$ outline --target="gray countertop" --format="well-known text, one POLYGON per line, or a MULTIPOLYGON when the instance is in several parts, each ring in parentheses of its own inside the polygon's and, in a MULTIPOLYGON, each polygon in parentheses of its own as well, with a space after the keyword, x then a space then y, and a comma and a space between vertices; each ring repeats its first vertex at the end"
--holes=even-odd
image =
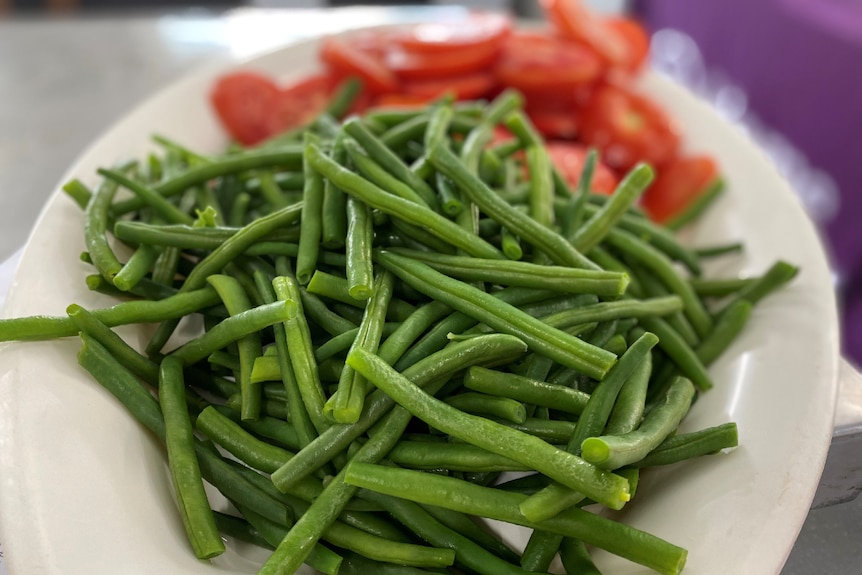
MULTIPOLYGON (((298 10, 280 11, 240 10, 223 14, 196 12, 176 14, 70 19, 38 19, 0 20, 0 219, 0 261, 6 260, 25 242, 41 208, 68 167, 89 143, 139 101, 196 66, 229 61, 294 39, 360 25, 417 19, 435 8, 366 8, 341 10, 298 10)), ((862 524, 862 502, 856 502, 812 511, 783 573, 789 575, 817 572, 828 574, 859 573, 862 562, 857 527, 862 524)), ((2 573, 2 552, 15 553, 0 546, 0 569, 2 573)))

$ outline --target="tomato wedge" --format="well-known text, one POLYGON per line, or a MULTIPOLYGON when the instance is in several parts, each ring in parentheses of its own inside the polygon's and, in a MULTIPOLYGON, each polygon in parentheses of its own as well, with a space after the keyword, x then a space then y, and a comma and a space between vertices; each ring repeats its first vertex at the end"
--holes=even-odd
POLYGON ((500 45, 496 44, 477 45, 468 49, 429 53, 409 52, 401 48, 393 48, 387 53, 385 62, 387 67, 400 79, 408 80, 438 79, 442 77, 462 75, 484 71, 492 67, 500 53, 500 45))
POLYGON ((702 195, 719 177, 719 170, 714 160, 710 157, 702 155, 687 157, 681 157, 660 169, 654 182, 646 191, 642 199, 642 206, 654 221, 662 223, 681 213, 702 195))
POLYGON ((591 51, 579 45, 550 36, 546 33, 524 32, 511 34, 503 43, 503 51, 495 71, 500 82, 504 85, 515 87, 529 93, 560 91, 566 92, 591 83, 597 79, 602 70, 601 62, 591 51))
POLYGON ((605 19, 605 25, 616 32, 626 49, 625 61, 621 63, 621 67, 628 72, 634 74, 641 70, 645 65, 649 52, 650 40, 649 35, 645 29, 639 22, 627 17, 613 17, 605 19))
POLYGON ((578 0, 540 0, 540 4, 555 27, 564 38, 580 43, 590 48, 607 64, 613 66, 623 65, 626 60, 627 52, 624 42, 615 29, 606 25, 605 21, 584 5, 578 0))
POLYGON ((349 41, 335 38, 328 38, 322 44, 319 56, 336 76, 346 76, 355 75, 363 79, 367 88, 372 92, 379 93, 394 92, 398 90, 398 80, 393 74, 372 52, 354 48, 349 41))
POLYGON ((431 23, 424 23, 413 26, 405 32, 396 35, 394 39, 405 51, 413 53, 432 54, 498 46, 500 41, 512 30, 512 20, 504 14, 487 12, 473 12, 466 19, 449 22, 431 23))
POLYGON ((679 136, 675 126, 667 115, 654 103, 646 97, 617 86, 606 84, 595 91, 583 111, 580 135, 584 142, 597 148, 602 152, 604 161, 614 168, 628 170, 641 160, 658 168, 674 158, 679 147, 679 136))
POLYGON ((433 99, 447 93, 452 93, 459 100, 479 99, 489 94, 496 85, 496 79, 489 73, 475 73, 466 75, 449 77, 442 79, 423 80, 403 83, 402 92, 406 95, 429 99, 433 99))
POLYGON ((278 86, 269 78, 253 72, 241 71, 222 76, 216 82, 210 94, 211 103, 221 121, 231 136, 243 144, 248 145, 258 143, 272 134, 272 114, 281 94, 278 86))
MULTIPOLYGON (((578 186, 589 149, 582 145, 573 143, 552 141, 545 144, 551 160, 554 165, 573 189, 578 186)), ((591 184, 591 189, 594 193, 611 194, 616 188, 618 181, 612 170, 600 160, 596 164, 591 184)))
POLYGON ((269 119, 270 135, 301 126, 309 122, 325 109, 331 94, 337 83, 335 79, 327 75, 314 75, 301 80, 281 90, 273 106, 269 119))

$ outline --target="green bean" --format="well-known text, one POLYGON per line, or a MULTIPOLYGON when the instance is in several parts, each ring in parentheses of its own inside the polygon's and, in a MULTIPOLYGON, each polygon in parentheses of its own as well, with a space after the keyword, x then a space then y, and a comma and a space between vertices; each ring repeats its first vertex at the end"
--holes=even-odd
MULTIPOLYGON (((322 215, 324 184, 323 180, 318 173, 313 170, 306 153, 303 160, 303 172, 305 176, 304 193, 304 206, 302 211, 299 247, 296 266, 296 277, 300 285, 306 285, 317 266, 317 258, 320 245, 322 226, 322 215)), ((307 149, 309 145, 318 143, 317 138, 307 133, 303 142, 307 149)))
POLYGON ((523 570, 494 555, 463 534, 441 522, 425 509, 415 503, 369 491, 362 491, 360 495, 383 506, 388 512, 426 541, 438 547, 447 547, 455 550, 455 562, 483 575, 526 575, 523 570))
POLYGON ((626 340, 624 336, 620 334, 614 334, 602 347, 618 356, 623 354, 627 348, 627 344, 626 340))
POLYGON ((427 127, 424 134, 423 139, 424 148, 427 150, 446 138, 449 126, 454 116, 454 110, 450 102, 442 102, 434 106, 429 116, 427 127))
POLYGON ((104 179, 91 196, 84 210, 84 235, 88 251, 94 266, 105 279, 112 282, 115 275, 122 269, 122 265, 119 261, 108 243, 106 232, 111 220, 109 209, 118 187, 112 180, 104 179))
POLYGON ((664 403, 649 412, 637 430, 618 436, 605 435, 598 437, 590 437, 584 440, 581 447, 585 459, 605 469, 615 469, 642 459, 674 431, 687 413, 695 394, 695 388, 690 380, 680 377, 673 382, 667 393, 664 403))
POLYGON ((437 172, 435 175, 435 180, 440 197, 440 203, 442 211, 450 218, 457 217, 464 209, 464 205, 460 197, 454 184, 443 174, 437 172))
MULTIPOLYGON (((531 219, 528 214, 523 214, 508 204, 472 173, 443 145, 439 145, 431 150, 429 157, 436 168, 454 181, 465 194, 478 206, 481 211, 499 222, 522 239, 544 252, 556 263, 573 267, 596 268, 594 264, 577 251, 559 234, 531 219)), ((480 254, 470 253, 477 257, 487 257, 480 254)))
POLYGON ((344 123, 344 130, 360 143, 369 155, 373 159, 394 176, 412 188, 424 201, 427 206, 436 209, 436 195, 427 183, 411 171, 386 145, 367 130, 358 119, 353 118, 344 123))
POLYGON ((335 336, 358 327, 356 324, 346 319, 331 311, 322 300, 315 295, 308 293, 304 287, 299 290, 304 310, 308 317, 312 321, 331 335, 335 336))
POLYGON ((580 459, 554 447, 536 438, 483 418, 464 413, 446 404, 428 396, 403 376, 374 356, 361 349, 354 349, 348 357, 347 363, 392 397, 401 405, 434 427, 451 435, 492 452, 509 457, 585 493, 595 500, 615 509, 621 508, 628 499, 628 483, 623 479, 614 475, 600 472, 580 459))
POLYGON ((551 162, 547 152, 542 143, 527 145, 526 152, 527 165, 530 175, 530 216, 536 221, 549 228, 553 228, 555 221, 553 206, 553 194, 552 169, 551 162))
MULTIPOLYGON (((369 156, 355 140, 348 138, 344 142, 344 146, 351 160, 361 175, 374 184, 389 193, 422 206, 429 207, 422 197, 408 185, 388 171, 369 156)), ((339 163, 343 165, 344 161, 339 163)))
MULTIPOLYGON (((671 232, 643 217, 635 215, 629 212, 624 212, 618 220, 619 227, 637 236, 652 245, 670 258, 683 264, 693 275, 700 275, 701 271, 699 255, 695 252, 683 246, 671 232)), ((610 202, 604 207, 589 203, 585 207, 585 214, 594 216, 607 207, 610 202)))
POLYGON ((447 404, 461 411, 471 414, 490 416, 522 424, 526 419, 526 411, 523 404, 510 398, 477 393, 468 392, 450 396, 444 400, 447 404))
POLYGON ((705 366, 709 365, 722 354, 744 328, 751 313, 753 304, 745 299, 740 299, 729 304, 718 317, 712 331, 700 344, 695 351, 697 356, 705 366))
POLYGON ((691 380, 699 390, 704 391, 710 389, 713 385, 704 365, 695 352, 669 324, 659 317, 646 317, 639 319, 644 328, 656 334, 659 338, 659 346, 677 366, 679 370, 691 380))
POLYGON ((243 429, 280 445, 289 450, 297 450, 303 447, 296 429, 292 423, 266 416, 262 416, 255 420, 242 420, 239 412, 226 406, 215 405, 211 406, 222 415, 241 425, 243 429))
POLYGON ((571 575, 602 575, 600 571, 595 566, 583 542, 577 538, 564 537, 560 546, 560 558, 566 572, 571 575))
POLYGON ((159 373, 159 398, 165 424, 165 437, 170 471, 182 520, 188 537, 196 556, 200 559, 208 559, 224 553, 225 548, 218 532, 212 512, 204 490, 204 486, 194 448, 194 437, 189 415, 186 406, 181 362, 177 358, 168 357, 163 360, 159 373))
POLYGON ((605 428, 605 433, 609 435, 621 435, 635 430, 641 423, 643 416, 648 385, 652 369, 652 354, 646 354, 629 378, 625 382, 619 392, 616 401, 605 428))
MULTIPOLYGON (((374 293, 366 308, 359 330, 359 334, 351 346, 351 350, 359 347, 376 354, 382 333, 386 312, 391 299, 394 285, 394 276, 386 271, 375 280, 374 293)), ((341 374, 337 391, 333 394, 324 406, 324 413, 337 423, 355 423, 362 412, 367 391, 367 381, 347 365, 341 374)))
POLYGON ((636 259, 658 276, 670 290, 680 296, 683 301, 685 315, 691 323, 700 338, 704 338, 712 327, 712 319, 689 284, 679 276, 669 259, 661 252, 625 231, 618 229, 613 229, 607 235, 607 240, 610 244, 636 259))
POLYGON ((352 76, 347 78, 340 83, 331 97, 326 107, 325 112, 335 118, 341 118, 347 114, 364 87, 363 81, 357 77, 352 76))
POLYGON ((416 469, 447 469, 451 471, 472 472, 499 471, 526 471, 530 470, 527 466, 514 460, 466 443, 443 443, 439 444, 420 441, 406 441, 402 440, 386 455, 389 459, 400 466, 416 469))
MULTIPOLYGON (((267 171, 266 174, 272 173, 272 178, 275 185, 283 192, 301 192, 304 185, 304 174, 301 172, 277 172, 267 171)), ((245 181, 245 190, 254 193, 261 191, 262 183, 260 176, 256 178, 251 178, 245 181)))
MULTIPOLYGON (((365 302, 361 302, 350 296, 347 280, 318 270, 313 276, 307 287, 310 293, 329 298, 359 309, 365 309, 365 302)), ((403 300, 393 299, 390 303, 390 308, 386 316, 396 321, 400 321, 407 318, 416 308, 403 300)))
MULTIPOLYGON (((286 328, 284 324, 275 324, 272 326, 275 345, 277 363, 279 368, 279 373, 287 398, 287 409, 290 421, 296 433, 299 447, 304 447, 315 438, 316 432, 302 399, 302 395, 294 371, 289 350, 286 328)), ((264 301, 268 303, 277 301, 277 295, 269 277, 261 272, 256 272, 254 278, 259 291, 264 301)), ((277 261, 277 268, 284 264, 280 261, 277 261)), ((251 373, 254 380, 254 366, 251 373)), ((255 359, 255 366, 259 360, 255 359)))
MULTIPOLYGON (((769 268, 766 273, 755 281, 738 292, 733 301, 744 300, 749 301, 753 306, 762 299, 780 287, 794 278, 798 272, 798 268, 784 261, 778 261, 769 268)), ((732 302, 730 302, 725 309, 729 308, 732 302)))
POLYGON ((214 516, 217 528, 223 535, 264 548, 273 549, 254 527, 244 519, 216 511, 213 511, 214 516))
MULTIPOLYGON (((135 323, 143 323, 183 317, 219 303, 218 294, 210 286, 205 288, 175 295, 158 301, 130 301, 120 303, 108 308, 91 310, 95 317, 110 327, 135 323)), ((31 316, 22 318, 0 319, 0 341, 37 341, 77 335, 77 329, 73 321, 67 317, 53 316, 31 316)))
POLYGON ((514 374, 494 371, 479 367, 472 367, 468 371, 463 384, 469 389, 498 396, 511 398, 525 403, 547 407, 574 414, 581 414, 589 398, 587 394, 573 389, 556 386, 540 381, 534 380, 514 374))
POLYGON ((346 239, 346 251, 347 259, 346 270, 348 282, 348 292, 351 297, 360 300, 368 299, 371 295, 373 279, 371 248, 374 233, 371 220, 369 206, 352 196, 347 198, 347 213, 348 227, 346 239))
POLYGON ((516 308, 497 299, 490 295, 467 284, 450 279, 423 264, 389 252, 377 252, 377 258, 382 264, 417 290, 501 331, 521 338, 535 351, 545 354, 563 364, 597 378, 603 377, 616 360, 613 355, 565 333, 547 326, 516 308))
POLYGON ((671 230, 678 230, 699 217, 706 209, 710 205, 723 193, 724 187, 724 181, 720 178, 716 178, 706 189, 702 191, 697 198, 686 207, 683 211, 664 223, 665 227, 671 230))
POLYGON ((395 364, 403 355, 411 344, 436 321, 452 311, 446 304, 438 302, 431 302, 418 308, 409 316, 400 325, 380 346, 378 350, 378 355, 391 365, 395 364))
POLYGON ((163 135, 155 134, 150 137, 154 142, 167 149, 177 154, 188 164, 208 164, 213 163, 211 159, 195 152, 183 145, 163 135))
POLYGON ((246 222, 251 202, 251 195, 245 192, 240 192, 235 196, 228 212, 227 222, 230 226, 237 227, 242 226, 246 222))
POLYGON ((401 123, 390 127, 386 131, 380 134, 379 138, 380 142, 390 149, 397 150, 407 147, 409 142, 415 141, 423 139, 425 133, 430 120, 427 112, 401 123))
POLYGON ((183 361, 185 365, 190 365, 206 358, 213 352, 245 336, 258 331, 277 322, 284 321, 294 312, 293 306, 281 301, 248 310, 229 317, 204 334, 187 342, 171 353, 183 361))
POLYGON ((734 253, 742 252, 744 248, 743 244, 740 241, 727 244, 696 248, 693 251, 696 257, 703 259, 721 256, 734 253))
POLYGON ((79 179, 73 179, 63 185, 62 189, 79 207, 82 211, 85 210, 93 194, 79 179))
POLYGON ((519 513, 518 506, 527 496, 486 487, 479 486, 453 478, 416 471, 389 468, 377 465, 358 463, 347 467, 346 481, 359 487, 425 504, 437 505, 466 513, 553 532, 567 536, 574 537, 667 575, 678 575, 685 563, 686 551, 659 538, 625 525, 577 508, 568 509, 559 516, 543 522, 530 522, 519 513))
MULTIPOLYGON (((513 551, 508 545, 471 518, 465 514, 433 505, 421 505, 420 508, 441 524, 473 541, 508 563, 517 563, 519 559, 519 554, 513 551)), ((363 498, 374 492, 363 490, 358 493, 363 498)), ((461 562, 460 556, 456 550, 456 562, 461 562)), ((407 501, 399 499, 402 503, 407 501)))
POLYGON ((128 261, 114 277, 113 280, 114 285, 123 291, 129 291, 147 274, 159 255, 159 251, 152 246, 142 245, 131 256, 128 261))
MULTIPOLYGON (((118 222, 114 227, 113 233, 119 240, 140 244, 149 244, 163 246, 171 246, 183 249, 193 249, 214 250, 242 229, 235 227, 210 227, 204 228, 181 225, 159 225, 140 222, 123 220, 118 222)), ((298 237, 293 230, 278 230, 277 233, 269 235, 267 239, 275 241, 295 241, 298 237)))
POLYGON ((578 183, 577 190, 573 193, 569 192, 567 182, 555 172, 555 186, 564 188, 562 195, 563 199, 566 203, 566 208, 562 220, 562 236, 571 237, 581 228, 585 205, 589 195, 595 169, 598 159, 598 152, 591 147, 585 159, 578 183))
POLYGON ((624 293, 628 283, 627 275, 620 273, 554 266, 547 266, 524 262, 492 260, 394 248, 389 251, 424 263, 444 274, 466 281, 484 281, 507 285, 559 291, 569 293, 586 293, 609 297, 619 296, 624 293))
MULTIPOLYGON (((643 359, 658 342, 658 338, 650 333, 645 333, 636 341, 629 348, 592 394, 579 418, 574 432, 568 439, 567 452, 578 454, 583 440, 591 436, 600 434, 605 427, 619 392, 626 380, 630 378, 643 359)), ((558 513, 582 500, 586 494, 577 490, 570 491, 558 482, 551 485, 524 501, 520 508, 522 514, 532 521, 540 521, 553 517, 558 513)))
POLYGON ((396 217, 416 226, 425 227, 428 232, 477 257, 503 258, 499 251, 473 234, 466 232, 455 224, 437 213, 411 202, 387 193, 370 182, 331 161, 317 147, 312 145, 307 152, 314 170, 318 171, 325 178, 331 180, 347 193, 360 199, 373 208, 396 217))
POLYGON ((310 333, 304 313, 304 303, 301 298, 298 286, 293 278, 286 274, 273 279, 272 284, 278 299, 291 304, 292 313, 284 323, 289 357, 295 376, 299 391, 311 422, 318 433, 322 433, 329 425, 323 414, 325 395, 321 386, 318 365, 314 357, 310 333))
POLYGON ((626 292, 631 296, 637 298, 643 298, 646 294, 637 276, 633 274, 630 267, 608 251, 600 246, 596 246, 588 253, 589 257, 599 265, 603 269, 627 274, 629 279, 629 285, 626 292))
POLYGON ((674 435, 666 439, 642 459, 631 464, 636 467, 648 467, 671 464, 695 457, 719 452, 724 449, 738 446, 738 431, 735 423, 726 423, 721 425, 689 433, 674 435))
POLYGON ((348 554, 339 571, 339 575, 365 575, 372 572, 376 575, 427 575, 431 573, 439 573, 439 571, 431 571, 419 568, 375 561, 367 558, 359 554, 348 554))
MULTIPOLYGON (((240 366, 238 381, 242 400, 242 419, 256 420, 260 411, 261 390, 259 386, 251 382, 251 373, 255 359, 262 354, 261 339, 259 333, 253 332, 236 340, 240 366)), ((208 283, 216 289, 232 317, 251 310, 252 306, 245 291, 238 280, 230 276, 216 274, 208 277, 208 283)))
POLYGON ((151 385, 157 385, 158 379, 159 366, 137 352, 93 314, 77 304, 71 304, 66 310, 68 316, 74 323, 78 330, 85 333, 107 349, 120 364, 151 385))
POLYGON ((501 249, 508 259, 517 261, 523 257, 523 251, 520 244, 520 239, 505 227, 501 229, 501 249))
POLYGON ((556 556, 564 536, 536 529, 532 534, 525 547, 521 560, 521 565, 526 571, 533 572, 546 572, 550 566, 551 562, 556 556))
POLYGON ((689 282, 697 295, 701 297, 723 297, 735 294, 748 287, 758 280, 757 278, 744 278, 714 279, 692 278, 689 282))
POLYGON ((118 171, 101 168, 97 171, 101 175, 128 189, 138 196, 147 206, 151 207, 155 210, 168 221, 172 223, 191 225, 194 220, 187 214, 182 212, 173 204, 166 199, 154 189, 133 180, 127 177, 118 171))
POLYGON ((197 429, 213 441, 221 446, 240 460, 255 468, 265 472, 272 472, 294 455, 286 450, 269 444, 256 438, 232 420, 221 413, 212 406, 201 411, 196 421, 197 429))
MULTIPOLYGON (((266 167, 281 166, 290 169, 297 169, 301 167, 302 149, 301 145, 285 145, 275 149, 263 150, 253 150, 225 156, 214 160, 209 164, 203 164, 190 168, 155 186, 153 190, 162 196, 167 197, 177 195, 196 185, 201 184, 218 177, 266 167)), ((117 202, 111 207, 111 216, 118 217, 148 205, 138 197, 133 199, 117 202)))
MULTIPOLYGON (((347 214, 347 195, 332 182, 327 179, 324 183, 323 199, 321 212, 322 222, 321 241, 324 248, 339 249, 345 245, 349 220, 347 214)), ((337 137, 331 153, 333 160, 338 163, 344 163, 347 159, 342 137, 337 137)))
MULTIPOLYGON (((455 343, 445 349, 431 354, 404 371, 404 375, 429 392, 435 384, 438 390, 453 373, 472 365, 498 364, 517 356, 525 351, 523 342, 511 336, 503 335, 489 335, 475 338, 469 341, 455 343)), ((393 398, 376 389, 366 400, 366 408, 356 424, 336 424, 323 433, 282 468, 273 473, 273 482, 281 491, 287 491, 299 479, 315 470, 345 449, 380 419, 394 404, 393 398)))

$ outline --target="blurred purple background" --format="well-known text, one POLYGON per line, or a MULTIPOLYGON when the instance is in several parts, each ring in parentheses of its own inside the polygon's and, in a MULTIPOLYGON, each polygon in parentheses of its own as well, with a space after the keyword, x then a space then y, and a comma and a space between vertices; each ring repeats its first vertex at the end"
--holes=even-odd
MULTIPOLYGON (((643 0, 635 3, 636 10, 652 32, 669 27, 688 34, 700 49, 706 68, 724 73, 730 81, 742 88, 747 99, 747 106, 764 124, 782 135, 807 158, 811 165, 831 175, 835 186, 812 196, 809 190, 824 183, 794 180, 793 165, 784 170, 823 231, 831 251, 839 295, 844 311, 845 350, 858 365, 862 364, 862 192, 859 188, 862 181, 862 0, 643 0)), ((789 157, 790 163, 805 158, 789 157)))

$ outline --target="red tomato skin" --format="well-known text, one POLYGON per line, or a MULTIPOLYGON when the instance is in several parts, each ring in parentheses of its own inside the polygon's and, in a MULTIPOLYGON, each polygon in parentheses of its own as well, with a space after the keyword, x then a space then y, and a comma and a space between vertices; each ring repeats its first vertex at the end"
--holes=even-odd
POLYGON ((496 80, 491 74, 483 73, 474 73, 465 75, 448 77, 441 79, 424 80, 403 83, 403 94, 423 98, 433 99, 450 92, 459 100, 479 99, 490 94, 496 86, 496 80))
POLYGON ((540 0, 540 4, 549 19, 560 34, 571 41, 577 42, 589 47, 607 66, 618 66, 625 62, 627 53, 624 42, 613 28, 606 26, 603 20, 580 2, 580 0, 540 0))
POLYGON ((645 162, 657 168, 676 157, 680 143, 680 138, 676 126, 661 108, 646 97, 614 85, 606 84, 596 90, 583 110, 580 137, 585 143, 599 149, 605 162, 615 169, 628 170, 639 162, 645 162))
POLYGON ((589 50, 578 44, 562 40, 546 33, 526 32, 519 32, 511 34, 503 43, 503 49, 495 70, 496 75, 501 83, 529 93, 552 93, 556 91, 567 93, 590 84, 599 78, 603 69, 600 60, 589 50))
POLYGON ((488 45, 452 52, 447 52, 431 54, 411 53, 399 48, 393 48, 387 52, 385 62, 387 67, 400 79, 404 81, 416 81, 434 79, 482 72, 492 67, 500 55, 500 45, 488 45))
POLYGON ((322 43, 319 55, 320 59, 331 71, 336 76, 345 76, 356 75, 364 81, 367 89, 375 93, 385 93, 397 91, 399 87, 397 78, 373 53, 352 47, 350 41, 336 38, 328 38, 322 43))
MULTIPOLYGON (((577 187, 589 149, 582 145, 574 143, 549 141, 546 145, 547 150, 552 162, 573 189, 577 187)), ((618 180, 612 170, 600 160, 596 164, 591 184, 591 192, 603 194, 612 194, 616 187, 618 180)))
POLYGON ((248 71, 240 71, 221 76, 210 91, 210 101, 217 115, 230 135, 244 145, 251 145, 259 142, 272 134, 271 117, 280 93, 278 86, 269 78, 257 73, 248 71))
POLYGON ((639 73, 644 68, 649 55, 650 39, 648 32, 638 21, 627 17, 612 17, 605 20, 607 26, 616 31, 626 47, 626 57, 619 68, 632 75, 639 73))
POLYGON ((270 135, 301 126, 312 120, 325 109, 332 92, 337 85, 337 81, 331 76, 324 74, 319 74, 305 77, 281 90, 271 112, 269 125, 270 135))
POLYGON ((512 19, 504 14, 489 12, 473 12, 464 20, 449 22, 418 24, 401 33, 397 33, 393 40, 407 52, 424 54, 451 53, 478 47, 498 46, 501 40, 512 31, 512 19))
POLYGON ((661 168, 658 172, 655 180, 642 197, 641 205, 654 221, 663 223, 684 211, 695 200, 719 177, 719 169, 714 159, 704 154, 695 156, 681 157, 661 168))

